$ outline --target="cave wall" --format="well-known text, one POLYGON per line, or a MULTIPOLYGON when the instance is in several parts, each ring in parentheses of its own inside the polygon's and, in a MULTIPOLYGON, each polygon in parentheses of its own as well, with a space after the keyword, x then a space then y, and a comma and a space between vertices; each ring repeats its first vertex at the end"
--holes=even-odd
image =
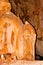
POLYGON ((36 55, 42 56, 43 58, 43 0, 9 0, 10 4, 11 2, 12 9, 11 10, 15 15, 20 17, 24 24, 25 20, 26 21, 30 22, 32 24, 36 31, 37 35, 36 48, 36 55))

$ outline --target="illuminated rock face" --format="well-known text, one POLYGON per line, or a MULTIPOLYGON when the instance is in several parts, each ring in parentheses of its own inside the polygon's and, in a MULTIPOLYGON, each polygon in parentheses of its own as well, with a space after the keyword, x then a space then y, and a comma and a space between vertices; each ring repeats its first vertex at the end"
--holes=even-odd
MULTIPOLYGON (((33 29, 32 25, 30 25, 27 21, 24 25, 22 22, 19 18, 20 17, 16 17, 12 12, 10 12, 11 7, 9 3, 4 1, 5 2, 0 1, 0 13, 1 11, 0 18, 0 55, 1 55, 5 54, 3 55, 11 54, 11 57, 9 58, 13 57, 13 59, 15 55, 16 59, 21 59, 30 60, 34 60, 35 58, 35 47, 34 49, 35 45, 36 35, 34 28, 33 29)), ((2 56, 1 57, 2 59, 2 56)), ((7 57, 7 56, 6 55, 6 57, 7 57)))
POLYGON ((13 14, 9 12, 7 13, 6 14, 1 16, 0 19, 0 43, 3 43, 0 45, 2 45, 0 49, 1 50, 3 49, 3 52, 2 51, 0 53, 4 53, 7 54, 5 53, 10 53, 14 52, 14 50, 13 46, 15 45, 16 37, 21 26, 22 26, 22 22, 20 22, 19 18, 15 17, 17 16, 11 15, 13 14), (7 48, 9 50, 6 50, 6 46, 7 48), (5 48, 5 52, 4 50, 5 48), (5 47, 4 48, 4 46, 5 46, 5 47))
POLYGON ((36 36, 34 28, 27 22, 25 22, 25 24, 18 33, 17 42, 16 41, 17 54, 17 58, 20 59, 33 60, 35 59, 35 42, 36 36))

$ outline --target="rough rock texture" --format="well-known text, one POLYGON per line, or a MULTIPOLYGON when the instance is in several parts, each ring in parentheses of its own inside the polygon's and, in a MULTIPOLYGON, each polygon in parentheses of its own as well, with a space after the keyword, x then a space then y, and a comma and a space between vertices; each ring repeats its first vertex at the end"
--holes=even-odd
MULTIPOLYGON (((11 7, 9 2, 4 1, 6 0, 2 1, 4 0, 0 1, 0 11, 1 15, 0 16, 0 60, 1 60, 5 61, 8 60, 9 61, 16 58, 16 60, 24 60, 22 59, 28 60, 32 60, 32 62, 35 58, 35 48, 34 45, 35 47, 36 34, 34 28, 30 25, 31 24, 26 21, 24 25, 23 23, 20 19, 20 18, 16 16, 10 11, 11 7)), ((1 61, 1 62, 2 62, 3 61, 1 61)))
POLYGON ((12 8, 12 12, 14 12, 14 14, 18 16, 22 19, 23 23, 27 20, 29 22, 33 25, 36 30, 37 35, 36 48, 36 54, 42 56, 43 56, 43 0, 9 0, 9 1, 11 4, 12 8))

